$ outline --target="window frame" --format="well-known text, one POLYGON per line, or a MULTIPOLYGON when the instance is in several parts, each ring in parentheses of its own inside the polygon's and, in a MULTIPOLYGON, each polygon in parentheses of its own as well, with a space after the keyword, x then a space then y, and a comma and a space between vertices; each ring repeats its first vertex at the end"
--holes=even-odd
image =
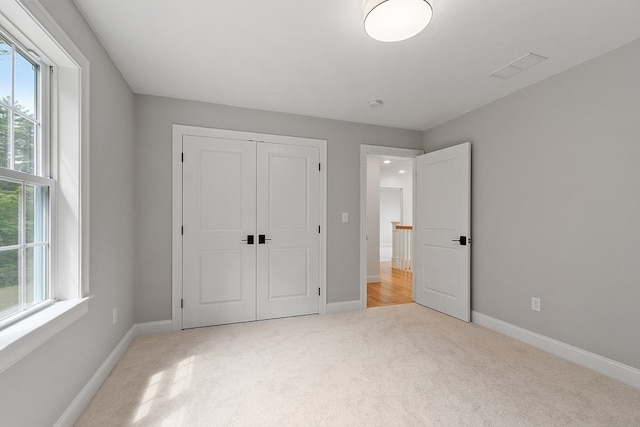
MULTIPOLYGON (((38 74, 35 87, 36 95, 36 116, 32 118, 20 111, 16 110, 15 106, 3 104, 0 99, 0 104, 11 110, 12 114, 17 114, 37 124, 36 145, 35 149, 41 153, 42 161, 38 162, 34 171, 31 175, 46 177, 50 175, 51 170, 50 129, 50 100, 51 82, 50 73, 51 67, 40 57, 32 50, 27 49, 8 32, 0 26, 0 36, 10 43, 19 54, 29 61, 38 66, 38 74)), ((12 80, 12 101, 15 101, 15 85, 12 80)), ((12 63, 12 77, 15 81, 15 59, 12 63)), ((15 152, 15 142, 12 137, 11 144, 15 152)), ((16 170, 16 168, 0 166, 10 170, 16 170)), ((11 163, 15 162, 15 158, 13 158, 11 163)))
POLYGON ((19 251, 18 266, 18 287, 20 310, 0 319, 0 330, 29 316, 36 312, 53 304, 56 299, 56 280, 52 274, 53 260, 56 259, 54 251, 55 245, 52 241, 56 224, 56 212, 53 208, 56 198, 56 181, 51 176, 51 164, 55 162, 51 157, 51 110, 50 106, 51 74, 51 67, 32 51, 30 52, 23 46, 4 28, 0 27, 0 36, 12 47, 13 55, 11 62, 12 67, 11 90, 11 106, 0 101, 0 105, 8 111, 8 140, 7 155, 11 154, 9 165, 0 165, 0 179, 20 184, 23 188, 20 209, 18 244, 8 246, 19 251), (26 195, 24 189, 29 185, 47 187, 47 197, 42 207, 46 216, 45 227, 44 245, 26 242, 26 226, 25 219, 26 195), (24 290, 27 271, 26 264, 26 254, 28 247, 45 246, 46 252, 43 260, 44 278, 43 299, 25 307, 22 296, 24 290), (34 85, 34 117, 29 117, 15 107, 16 97, 16 57, 18 53, 37 67, 34 85), (15 116, 20 116, 34 123, 35 127, 34 153, 32 173, 15 170, 16 147, 15 142, 15 116))
POLYGON ((33 51, 45 62, 52 66, 50 104, 51 125, 49 130, 51 141, 51 176, 56 179, 55 202, 51 208, 56 216, 56 223, 51 228, 52 253, 56 258, 51 260, 51 274, 56 283, 56 300, 51 305, 0 330, 0 374, 88 313, 90 300, 89 269, 90 254, 89 211, 90 204, 89 195, 89 145, 89 61, 37 0, 2 0, 3 7, 0 11, 0 26, 28 51, 33 51))

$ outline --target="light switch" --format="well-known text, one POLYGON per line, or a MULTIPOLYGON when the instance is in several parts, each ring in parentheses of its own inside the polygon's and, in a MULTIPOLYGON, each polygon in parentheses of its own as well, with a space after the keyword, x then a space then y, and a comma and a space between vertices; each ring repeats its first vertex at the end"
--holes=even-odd
POLYGON ((348 212, 342 212, 342 222, 344 223, 348 222, 348 212))

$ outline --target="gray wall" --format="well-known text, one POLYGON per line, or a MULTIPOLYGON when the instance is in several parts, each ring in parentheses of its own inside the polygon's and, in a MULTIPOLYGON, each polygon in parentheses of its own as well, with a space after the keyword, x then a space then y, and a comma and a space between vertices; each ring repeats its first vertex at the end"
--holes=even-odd
MULTIPOLYGON (((473 141, 473 309, 635 367, 640 367, 640 266, 640 82, 639 42, 634 43, 429 131, 424 134, 424 147, 429 151, 467 140, 473 141), (542 313, 530 311, 530 296, 542 297, 542 313)), ((95 297, 91 300, 88 314, 0 375, 0 425, 52 425, 130 328, 136 322, 170 319, 171 315, 171 195, 171 123, 328 139, 328 302, 359 299, 359 144, 421 148, 423 141, 420 132, 395 129, 133 94, 71 0, 40 0, 45 7, 91 62, 90 142, 91 146, 91 290, 95 297), (112 308, 119 307, 119 322, 111 325, 112 308), (341 223, 340 212, 349 212, 350 223, 341 223)))
POLYGON ((88 314, 34 351, 0 375, 0 426, 44 426, 53 425, 133 324, 133 136, 133 94, 71 0, 40 0, 46 9, 90 61, 90 149, 91 153, 90 186, 91 203, 90 226, 90 287, 95 297, 90 301, 88 314), (119 307, 119 321, 112 326, 112 308, 119 307))
POLYGON ((360 144, 381 145, 422 149, 422 132, 366 125, 287 114, 262 111, 145 95, 135 95, 136 124, 136 218, 136 308, 136 322, 144 322, 171 319, 171 127, 173 123, 198 126, 293 136, 326 139, 328 156, 327 257, 327 292, 328 302, 359 300, 359 238, 360 144), (349 223, 341 223, 341 212, 349 212, 349 223))
POLYGON ((465 141, 472 141, 472 308, 479 312, 640 369, 640 182, 640 41, 625 46, 423 133, 425 151, 431 151, 465 141), (532 296, 541 297, 541 313, 530 310, 532 296))

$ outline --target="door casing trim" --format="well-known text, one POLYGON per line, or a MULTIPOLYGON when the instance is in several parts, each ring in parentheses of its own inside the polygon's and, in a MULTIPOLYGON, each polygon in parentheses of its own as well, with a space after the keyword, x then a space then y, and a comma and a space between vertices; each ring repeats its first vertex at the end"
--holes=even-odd
POLYGON ((326 314, 327 310, 326 268, 327 216, 327 144, 326 140, 231 130, 172 124, 172 243, 172 295, 171 299, 172 309, 172 331, 182 331, 182 312, 181 303, 183 287, 182 278, 182 235, 181 230, 183 222, 182 211, 182 141, 184 135, 201 136, 237 140, 254 141, 316 147, 319 149, 321 163, 319 197, 320 206, 319 211, 319 224, 321 228, 319 247, 319 284, 321 296, 319 301, 319 314, 326 314))

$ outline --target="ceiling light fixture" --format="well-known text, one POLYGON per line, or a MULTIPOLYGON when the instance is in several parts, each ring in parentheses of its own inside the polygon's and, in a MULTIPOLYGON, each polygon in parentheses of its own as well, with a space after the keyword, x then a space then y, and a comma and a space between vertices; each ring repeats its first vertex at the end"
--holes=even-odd
POLYGON ((392 162, 389 160, 384 160, 383 163, 385 164, 389 164, 392 162))
POLYGON ((418 34, 427 26, 431 19, 433 13, 431 5, 428 0, 364 0, 363 4, 364 14, 364 25, 366 33, 375 40, 386 42, 394 42, 408 39, 418 34))

